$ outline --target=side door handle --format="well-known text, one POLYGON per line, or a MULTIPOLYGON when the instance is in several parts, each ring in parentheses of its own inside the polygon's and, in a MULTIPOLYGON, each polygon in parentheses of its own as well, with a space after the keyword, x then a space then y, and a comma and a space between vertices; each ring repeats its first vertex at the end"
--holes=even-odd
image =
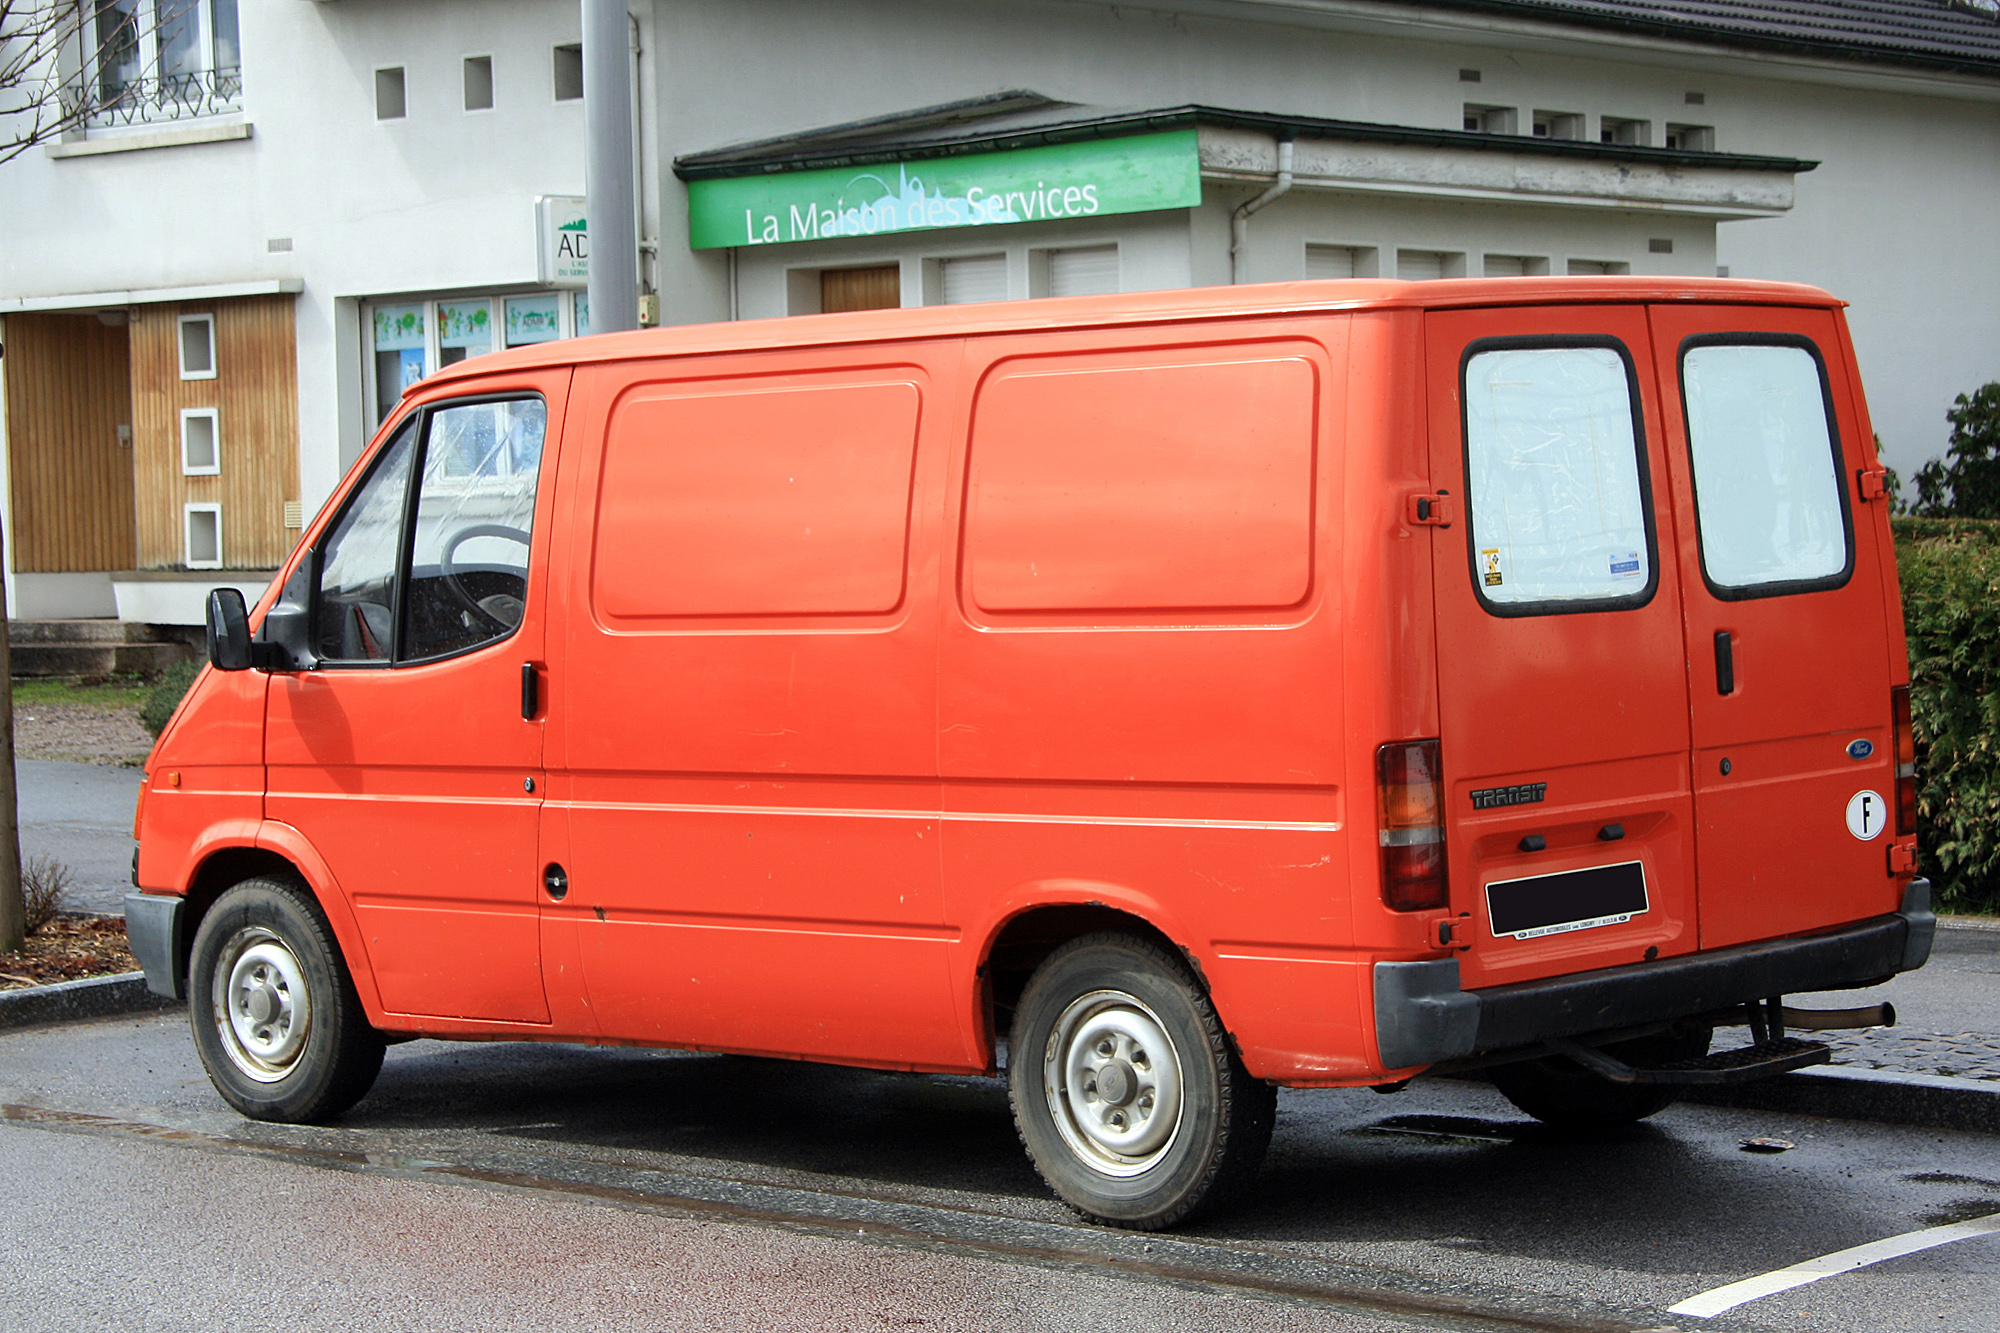
POLYGON ((540 706, 539 673, 538 663, 524 662, 521 669, 521 714, 524 720, 534 720, 538 714, 540 706))
POLYGON ((1717 631, 1714 636, 1714 645, 1717 693, 1725 696, 1734 692, 1735 684, 1732 638, 1728 631, 1717 631))

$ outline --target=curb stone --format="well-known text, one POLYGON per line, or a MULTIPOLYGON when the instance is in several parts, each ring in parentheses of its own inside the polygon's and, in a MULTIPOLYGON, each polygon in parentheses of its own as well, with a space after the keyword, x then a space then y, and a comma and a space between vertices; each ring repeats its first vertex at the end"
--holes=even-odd
POLYGON ((0 1029, 4 1029, 179 1007, 181 1003, 160 997, 148 989, 143 971, 0 992, 0 1029))
POLYGON ((1685 1101, 1759 1110, 1953 1130, 2000 1134, 2000 1081, 1826 1064, 1745 1084, 1713 1087, 1690 1087, 1682 1094, 1685 1101))

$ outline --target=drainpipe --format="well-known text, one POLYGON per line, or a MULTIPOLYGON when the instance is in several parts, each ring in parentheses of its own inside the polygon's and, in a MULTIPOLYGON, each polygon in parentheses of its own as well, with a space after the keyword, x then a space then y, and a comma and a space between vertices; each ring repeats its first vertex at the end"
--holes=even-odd
POLYGON ((586 138, 585 185, 591 251, 588 284, 592 332, 628 331, 638 327, 638 251, 633 174, 632 92, 627 0, 583 0, 582 13, 586 138))
POLYGON ((1278 141, 1278 172, 1275 182, 1262 193, 1238 207, 1232 216, 1231 233, 1231 281, 1235 284, 1246 282, 1248 230, 1249 217, 1289 191, 1293 184, 1293 140, 1287 136, 1278 141))

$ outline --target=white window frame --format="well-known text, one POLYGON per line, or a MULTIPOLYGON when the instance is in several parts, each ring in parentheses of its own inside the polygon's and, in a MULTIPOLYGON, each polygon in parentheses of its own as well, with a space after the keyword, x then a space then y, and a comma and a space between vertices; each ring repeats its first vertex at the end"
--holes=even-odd
POLYGON ((211 313, 179 315, 176 325, 176 350, 180 379, 184 381, 195 380, 209 380, 218 378, 218 362, 215 332, 215 316, 211 313), (186 327, 194 323, 201 323, 207 326, 208 367, 206 371, 190 371, 186 362, 186 327))
POLYGON ((77 30, 81 87, 93 109, 87 123, 93 128, 235 113, 241 111, 241 3, 237 7, 238 65, 223 65, 217 60, 214 0, 196 0, 177 11, 193 25, 194 66, 177 74, 164 74, 159 13, 163 0, 137 0, 132 31, 136 35, 138 62, 134 79, 123 87, 139 89, 136 96, 105 97, 106 53, 94 6, 86 6, 77 30), (195 80, 200 95, 190 97, 186 80, 195 80))
POLYGON ((183 554, 186 567, 190 569, 223 569, 224 537, 221 503, 216 502, 190 502, 183 505, 183 554), (196 514, 210 514, 214 515, 216 558, 212 561, 198 561, 193 558, 193 545, 192 538, 196 514))
POLYGON ((181 469, 182 476, 220 476, 220 459, 221 445, 219 425, 219 409, 214 407, 182 409, 179 414, 181 469), (210 422, 210 438, 213 454, 211 463, 202 467, 190 461, 188 426, 190 419, 205 418, 210 422))

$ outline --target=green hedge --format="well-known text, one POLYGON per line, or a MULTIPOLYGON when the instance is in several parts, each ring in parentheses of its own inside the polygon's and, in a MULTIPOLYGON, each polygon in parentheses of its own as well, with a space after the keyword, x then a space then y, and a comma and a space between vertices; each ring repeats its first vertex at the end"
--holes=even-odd
POLYGON ((1917 751, 1920 867, 1933 883, 1939 908, 1960 912, 2000 912, 2000 521, 1898 518, 1894 523, 1912 676, 1912 712, 1917 751))

